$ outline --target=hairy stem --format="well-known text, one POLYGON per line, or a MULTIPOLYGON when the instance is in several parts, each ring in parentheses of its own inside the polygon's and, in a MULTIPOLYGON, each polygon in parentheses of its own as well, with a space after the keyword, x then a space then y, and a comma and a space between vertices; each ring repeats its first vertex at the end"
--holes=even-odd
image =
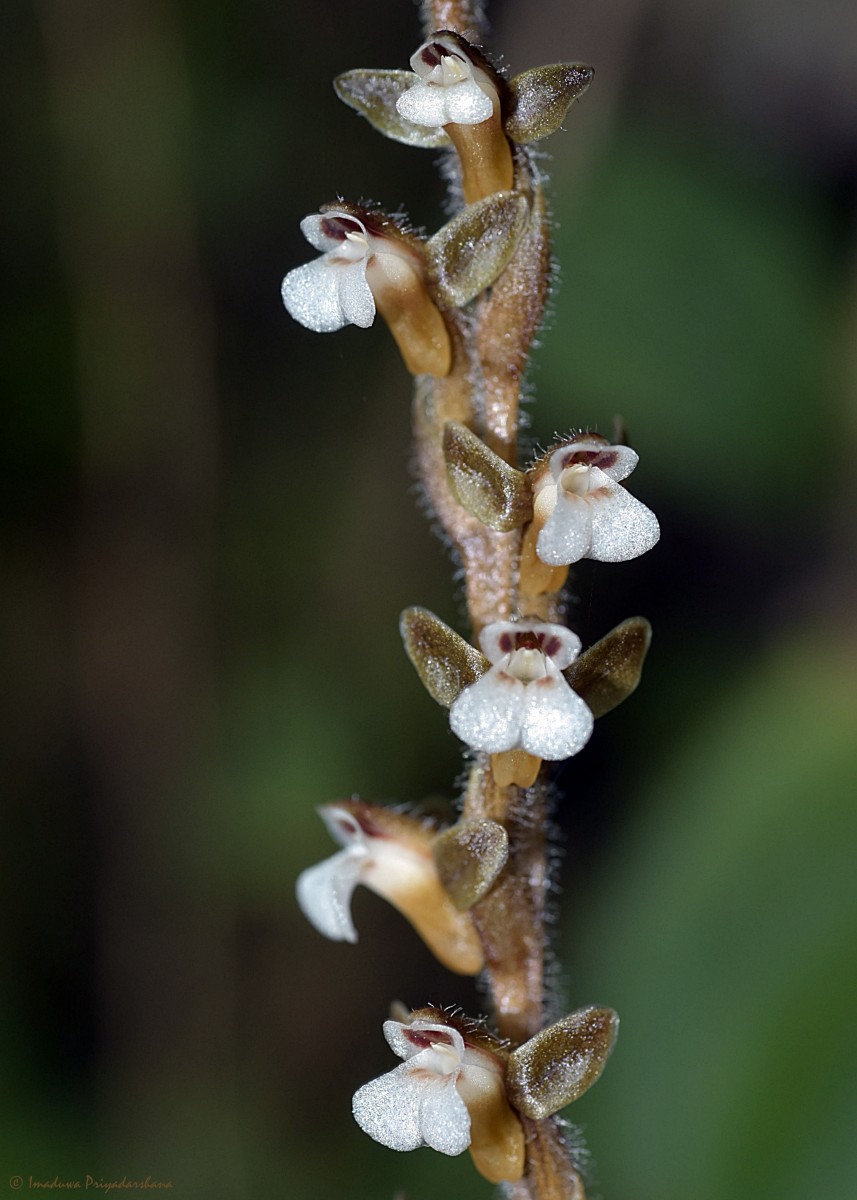
POLYGON ((461 34, 473 42, 479 42, 483 33, 484 23, 484 9, 480 0, 424 0, 422 7, 423 24, 426 35, 438 30, 450 30, 461 34))

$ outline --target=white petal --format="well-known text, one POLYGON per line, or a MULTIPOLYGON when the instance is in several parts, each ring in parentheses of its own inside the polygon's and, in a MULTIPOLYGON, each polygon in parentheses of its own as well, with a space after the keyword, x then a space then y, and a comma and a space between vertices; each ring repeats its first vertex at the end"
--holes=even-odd
POLYGON ((331 217, 337 217, 346 215, 336 212, 310 214, 300 222, 300 229, 305 238, 317 251, 324 252, 336 249, 340 244, 340 239, 331 236, 324 231, 326 220, 331 217))
POLYGON ((493 753, 510 749, 518 745, 525 685, 502 672, 498 665, 492 668, 476 682, 463 690, 450 709, 450 725, 454 732, 472 748, 493 753))
POLYGON ((420 1120, 420 1108, 426 1087, 431 1085, 429 1079, 410 1075, 408 1064, 403 1063, 392 1071, 364 1085, 354 1095, 352 1108, 354 1117, 361 1129, 379 1143, 395 1150, 404 1151, 415 1149, 424 1143, 420 1120))
POLYGON ((574 755, 585 745, 592 733, 594 720, 591 710, 570 686, 553 664, 549 663, 549 675, 527 686, 521 733, 521 745, 527 752, 549 761, 557 761, 574 755))
MULTIPOLYGON (((430 1041, 435 1041, 444 1046, 453 1049, 460 1064, 464 1054, 464 1042, 460 1033, 452 1027, 419 1019, 407 1024, 390 1019, 384 1022, 383 1029, 385 1038, 393 1051, 401 1058, 413 1060, 426 1051, 426 1047, 421 1047, 408 1039, 405 1031, 409 1030, 427 1036, 430 1041)), ((427 1065, 421 1061, 420 1065, 427 1065)))
POLYGON ((285 307, 292 317, 306 327, 316 332, 331 332, 339 329, 348 323, 348 318, 344 315, 340 298, 340 270, 349 270, 331 261, 326 255, 292 270, 287 274, 282 283, 282 296, 285 307))
POLYGON ((447 89, 446 109, 448 122, 466 125, 476 125, 488 119, 493 115, 493 102, 473 79, 464 81, 447 89))
POLYGON ((353 846, 302 872, 296 883, 297 899, 302 912, 320 933, 333 940, 357 941, 357 934, 350 916, 350 903, 352 892, 359 881, 362 868, 367 853, 362 847, 353 846))
POLYGON ((360 261, 338 267, 339 299, 343 316, 347 322, 362 328, 366 328, 372 325, 375 314, 375 302, 370 288, 366 280, 366 261, 360 261))
POLYGON ((429 1081, 422 1094, 419 1116, 423 1139, 432 1148, 451 1157, 460 1154, 469 1146, 471 1138, 469 1113, 455 1086, 453 1078, 449 1076, 444 1079, 429 1081))
POLYGON ((556 506, 538 536, 536 549, 538 558, 543 562, 553 566, 569 565, 588 555, 591 539, 591 511, 588 499, 568 494, 558 488, 556 506))
POLYGON ((318 807, 318 812, 332 838, 342 846, 347 847, 354 845, 366 846, 367 842, 366 836, 354 815, 345 808, 336 804, 329 804, 318 807))
POLYGON ((414 124, 426 127, 438 128, 449 123, 446 108, 446 89, 433 85, 417 83, 397 98, 396 107, 400 116, 414 124))
POLYGON ((607 562, 618 562, 630 560, 643 554, 658 542, 660 531, 657 519, 651 511, 622 487, 617 485, 613 494, 603 497, 594 495, 590 501, 592 508, 592 538, 589 556, 594 559, 607 562))

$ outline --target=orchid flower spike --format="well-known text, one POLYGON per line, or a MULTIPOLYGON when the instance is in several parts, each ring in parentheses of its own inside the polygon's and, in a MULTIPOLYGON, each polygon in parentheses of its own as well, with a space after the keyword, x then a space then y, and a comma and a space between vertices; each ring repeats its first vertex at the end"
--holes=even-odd
POLYGON ((361 209, 330 206, 303 219, 300 231, 322 256, 289 272, 282 281, 283 305, 294 319, 315 332, 333 332, 351 323, 364 329, 373 323, 377 307, 389 325, 407 365, 413 374, 447 375, 451 365, 451 344, 444 320, 426 288, 424 264, 418 241, 405 235, 390 218, 361 209))
POLYGON ((452 1157, 470 1148, 477 1169, 492 1182, 516 1181, 523 1175, 525 1152, 523 1129, 506 1098, 504 1058, 491 1048, 488 1035, 466 1036, 449 1022, 444 1012, 428 1009, 413 1015, 408 1023, 390 1019, 384 1023, 384 1034, 390 1047, 404 1062, 393 1070, 361 1087, 353 1098, 353 1114, 359 1126, 377 1142, 402 1152, 426 1145, 452 1157))
POLYGON ((582 646, 579 637, 558 623, 522 622, 496 622, 483 628, 479 640, 482 651, 493 666, 474 683, 464 689, 449 709, 452 730, 473 749, 494 753, 519 749, 539 759, 560 760, 574 755, 586 744, 593 730, 594 718, 586 703, 567 683, 562 672, 577 656, 582 646))
POLYGON ((512 187, 514 174, 510 146, 502 127, 500 103, 496 76, 482 55, 461 36, 450 31, 441 31, 432 35, 411 57, 410 64, 418 79, 397 98, 396 109, 401 117, 417 126, 444 129, 455 146, 462 164, 462 184, 465 201, 469 204, 512 187))
POLYGON ((568 565, 586 557, 607 562, 627 561, 643 554, 657 543, 660 533, 658 521, 652 512, 619 484, 634 470, 639 460, 635 451, 624 445, 610 445, 607 440, 593 433, 583 433, 553 452, 534 478, 534 519, 540 528, 536 545, 537 557, 550 566, 568 565))
POLYGON ((361 883, 391 902, 411 923, 435 955, 448 968, 461 974, 477 974, 484 963, 481 946, 470 914, 458 911, 441 884, 431 851, 437 832, 417 819, 391 809, 351 800, 325 806, 318 810, 331 834, 344 848, 330 858, 302 872, 297 881, 297 900, 307 919, 323 934, 333 940, 357 942, 357 933, 350 915, 350 900, 355 887, 361 883))

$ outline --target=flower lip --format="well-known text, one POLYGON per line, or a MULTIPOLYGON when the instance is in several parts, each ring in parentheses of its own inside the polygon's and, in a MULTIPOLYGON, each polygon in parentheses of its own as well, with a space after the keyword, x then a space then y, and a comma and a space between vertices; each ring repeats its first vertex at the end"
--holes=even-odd
POLYGON ((584 701, 574 692, 561 673, 581 651, 580 639, 566 627, 545 622, 496 622, 485 627, 480 634, 480 646, 492 665, 477 681, 464 689, 450 708, 451 729, 472 748, 494 754, 520 749, 537 758, 555 761, 572 756, 584 746, 593 730, 593 715, 584 701))

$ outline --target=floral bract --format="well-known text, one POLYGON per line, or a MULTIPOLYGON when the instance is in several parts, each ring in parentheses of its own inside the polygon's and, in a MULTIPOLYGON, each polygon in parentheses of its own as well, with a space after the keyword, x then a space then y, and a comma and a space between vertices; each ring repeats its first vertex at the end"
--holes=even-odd
POLYGON ((519 748, 536 757, 552 761, 564 759, 578 752, 590 738, 594 720, 590 709, 564 679, 562 672, 577 656, 582 646, 578 637, 563 626, 539 622, 499 622, 486 626, 480 636, 480 647, 493 666, 479 679, 463 691, 449 710, 452 730, 474 749, 494 753, 519 748))
POLYGON ((637 465, 638 455, 627 446, 611 445, 598 435, 584 434, 554 452, 541 476, 537 476, 534 486, 536 520, 543 524, 538 536, 536 551, 540 560, 552 566, 569 565, 585 557, 607 562, 621 562, 637 557, 656 545, 660 533, 657 519, 651 511, 619 484, 637 465))
POLYGON ((472 63, 465 49, 465 43, 453 35, 439 35, 423 44, 411 58, 411 66, 419 80, 398 98, 396 106, 400 116, 419 126, 438 128, 448 124, 476 125, 488 119, 493 115, 496 92, 486 73, 472 63))

